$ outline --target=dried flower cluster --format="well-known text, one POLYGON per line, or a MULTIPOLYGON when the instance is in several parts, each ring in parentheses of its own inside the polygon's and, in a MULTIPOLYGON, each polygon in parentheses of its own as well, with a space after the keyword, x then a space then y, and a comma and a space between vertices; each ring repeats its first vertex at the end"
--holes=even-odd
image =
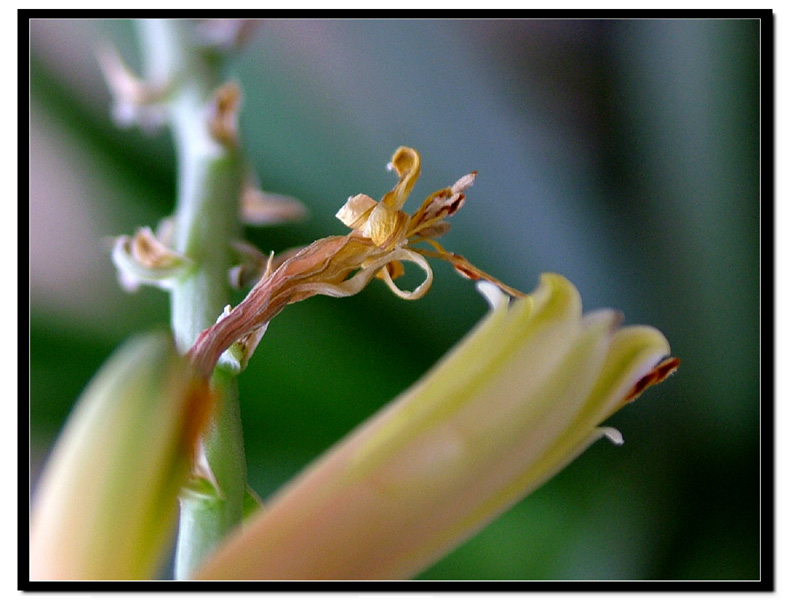
POLYGON ((434 240, 450 230, 448 219, 463 206, 466 190, 474 183, 475 173, 466 174, 454 184, 427 197, 417 211, 410 215, 402 209, 420 173, 420 155, 413 149, 401 146, 394 154, 389 166, 399 177, 398 184, 378 201, 362 193, 350 198, 336 215, 352 231, 345 235, 322 238, 295 252, 279 258, 270 257, 259 281, 240 304, 223 315, 216 324, 201 334, 189 353, 199 370, 208 376, 224 351, 237 343, 245 359, 251 354, 250 343, 257 343, 262 328, 287 305, 320 294, 336 297, 350 296, 359 292, 375 277, 383 280, 398 297, 411 300, 421 298, 431 286, 433 274, 425 256, 447 260, 464 276, 471 279, 486 279, 509 294, 520 298, 524 294, 507 286, 474 266, 461 256, 445 250, 434 240), (403 262, 413 262, 425 272, 425 280, 412 291, 401 290, 393 281, 404 274, 403 262), (420 243, 431 245, 432 250, 413 247, 420 243))

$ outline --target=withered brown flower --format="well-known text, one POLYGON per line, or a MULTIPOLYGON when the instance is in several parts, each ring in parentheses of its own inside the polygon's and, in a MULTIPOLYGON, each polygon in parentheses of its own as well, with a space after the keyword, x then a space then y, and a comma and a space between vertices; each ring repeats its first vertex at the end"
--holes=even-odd
POLYGON ((446 251, 435 241, 451 227, 446 220, 462 207, 467 189, 474 183, 476 172, 468 173, 451 186, 431 194, 413 215, 409 215, 402 209, 420 173, 420 156, 413 148, 401 147, 396 150, 389 166, 399 175, 398 184, 378 201, 362 193, 351 197, 336 215, 351 231, 348 235, 324 237, 282 259, 271 258, 262 277, 238 306, 228 311, 212 326, 201 333, 188 354, 203 375, 209 375, 224 351, 234 345, 243 366, 260 337, 260 330, 286 306, 318 294, 341 297, 357 294, 375 277, 382 279, 397 296, 406 299, 420 299, 432 285, 433 273, 425 256, 447 260, 464 276, 471 279, 484 279, 498 286, 509 295, 523 297, 521 293, 475 267, 460 255, 446 251), (425 272, 425 280, 411 292, 399 288, 393 281, 404 273, 403 262, 413 262, 425 272), (433 249, 416 248, 421 242, 433 249))

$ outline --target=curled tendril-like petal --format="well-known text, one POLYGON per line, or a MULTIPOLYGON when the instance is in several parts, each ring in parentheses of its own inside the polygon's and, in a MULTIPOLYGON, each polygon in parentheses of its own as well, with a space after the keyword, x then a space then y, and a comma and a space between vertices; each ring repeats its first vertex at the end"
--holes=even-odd
POLYGON ((420 285, 412 291, 406 291, 399 288, 395 284, 386 264, 381 267, 381 271, 383 274, 383 279, 390 289, 399 297, 408 300, 416 300, 422 298, 427 292, 432 284, 433 274, 431 267, 425 258, 412 250, 404 249, 393 252, 401 256, 393 258, 393 261, 402 261, 406 260, 416 264, 425 272, 426 277, 420 285))
POLYGON ((363 267, 351 277, 337 284, 329 284, 318 282, 313 284, 307 283, 299 286, 298 292, 313 292, 335 297, 343 297, 357 294, 375 277, 383 272, 382 278, 391 290, 399 297, 408 300, 415 300, 421 298, 430 288, 433 278, 432 269, 424 257, 409 250, 401 249, 395 250, 375 259, 373 263, 363 267), (426 277, 420 285, 412 291, 403 290, 396 285, 387 270, 387 266, 394 261, 409 261, 415 263, 426 273, 426 277))
POLYGON ((384 196, 381 202, 383 206, 396 210, 400 210, 403 206, 421 173, 421 162, 420 157, 416 150, 406 147, 399 147, 394 154, 388 168, 393 169, 399 177, 399 181, 395 188, 384 196))
POLYGON ((115 239, 112 252, 112 259, 119 273, 119 281, 126 291, 134 291, 141 285, 152 285, 167 289, 171 287, 172 282, 192 267, 190 259, 166 247, 153 233, 149 227, 139 228, 133 237, 121 236, 115 239))

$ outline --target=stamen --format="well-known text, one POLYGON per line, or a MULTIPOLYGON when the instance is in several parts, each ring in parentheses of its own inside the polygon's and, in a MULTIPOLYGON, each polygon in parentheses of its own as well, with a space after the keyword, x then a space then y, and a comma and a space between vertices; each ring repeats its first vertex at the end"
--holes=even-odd
POLYGON ((461 274, 468 279, 477 280, 483 279, 500 287, 503 291, 512 296, 518 298, 525 298, 525 294, 509 286, 487 273, 474 266, 467 260, 463 256, 447 251, 437 243, 431 239, 424 240, 436 248, 436 252, 411 247, 411 251, 418 253, 424 256, 440 259, 450 263, 461 274))

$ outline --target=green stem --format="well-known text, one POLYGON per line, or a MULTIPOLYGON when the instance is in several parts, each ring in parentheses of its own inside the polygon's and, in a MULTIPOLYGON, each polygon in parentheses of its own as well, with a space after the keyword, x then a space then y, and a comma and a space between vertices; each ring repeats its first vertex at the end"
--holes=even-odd
MULTIPOLYGON (((175 216, 175 234, 172 247, 194 261, 194 270, 180 280, 171 293, 171 321, 178 349, 186 353, 202 330, 212 325, 230 300, 227 272, 231 264, 230 242, 239 236, 238 208, 243 177, 243 163, 239 151, 212 139, 207 118, 212 93, 221 84, 218 58, 205 53, 192 42, 189 21, 148 19, 138 22, 141 45, 144 51, 148 78, 172 83, 172 90, 168 99, 168 117, 177 150, 178 170, 178 197, 175 216)), ((176 558, 175 577, 185 579, 226 534, 241 522, 246 480, 246 471, 236 378, 228 372, 217 368, 211 381, 219 396, 218 409, 204 443, 205 455, 217 486, 205 485, 201 492, 185 493, 181 500, 181 513, 176 558)))

